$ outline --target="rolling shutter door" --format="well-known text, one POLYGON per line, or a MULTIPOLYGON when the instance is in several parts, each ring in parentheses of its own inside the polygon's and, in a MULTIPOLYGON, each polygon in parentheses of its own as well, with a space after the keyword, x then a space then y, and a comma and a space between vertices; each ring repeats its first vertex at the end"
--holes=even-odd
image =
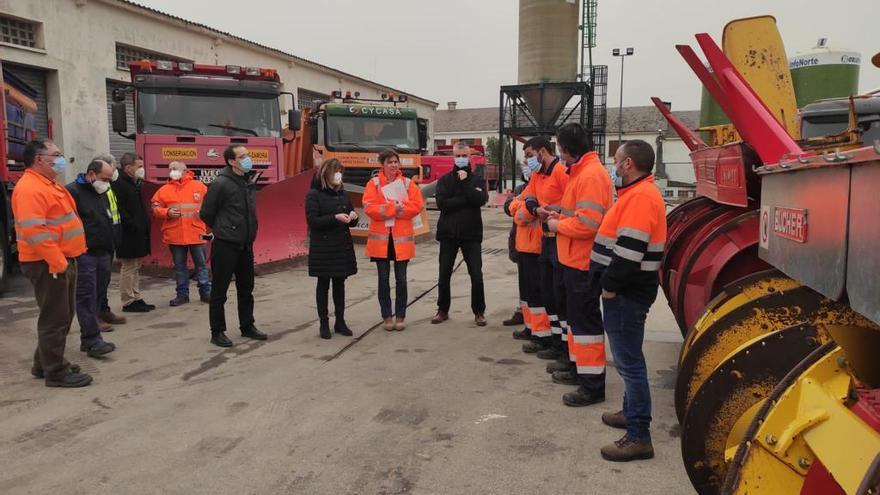
MULTIPOLYGON (((111 113, 112 95, 113 89, 125 86, 107 80, 106 90, 109 142, 110 152, 118 160, 125 152, 135 152, 135 141, 123 137, 112 130, 112 117, 111 113)), ((133 100, 133 93, 129 92, 126 96, 127 133, 134 133, 136 129, 135 124, 135 116, 133 100)))
POLYGON ((45 71, 3 62, 4 69, 10 72, 37 92, 37 96, 35 100, 37 103, 37 111, 35 117, 35 127, 37 131, 38 137, 48 137, 48 130, 49 124, 47 104, 46 77, 45 71))

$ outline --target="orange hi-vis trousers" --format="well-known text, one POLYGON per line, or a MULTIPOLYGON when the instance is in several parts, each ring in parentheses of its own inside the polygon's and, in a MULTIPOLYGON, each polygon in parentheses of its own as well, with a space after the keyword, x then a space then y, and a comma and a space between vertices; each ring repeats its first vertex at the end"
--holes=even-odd
POLYGON ((526 326, 530 331, 533 337, 541 338, 550 337, 551 333, 550 319, 544 304, 541 290, 540 269, 537 254, 520 252, 518 258, 518 262, 524 299, 521 303, 523 318, 526 326))
POLYGON ((563 266, 567 301, 567 311, 569 330, 567 340, 570 358, 575 363, 579 385, 594 394, 604 394, 606 358, 603 322, 600 307, 600 299, 601 289, 596 281, 591 281, 590 272, 563 266))

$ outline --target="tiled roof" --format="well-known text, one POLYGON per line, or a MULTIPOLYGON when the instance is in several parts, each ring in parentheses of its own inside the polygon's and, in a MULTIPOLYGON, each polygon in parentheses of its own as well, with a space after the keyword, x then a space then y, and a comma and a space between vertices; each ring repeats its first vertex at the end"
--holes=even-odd
POLYGON ((413 99, 436 106, 437 102, 416 96, 380 83, 347 73, 342 71, 283 51, 269 46, 265 45, 195 22, 128 0, 110 0, 113 2, 143 10, 187 25, 192 26, 256 47, 269 51, 279 56, 303 65, 351 79, 370 85, 380 87, 399 94, 405 94, 413 99))

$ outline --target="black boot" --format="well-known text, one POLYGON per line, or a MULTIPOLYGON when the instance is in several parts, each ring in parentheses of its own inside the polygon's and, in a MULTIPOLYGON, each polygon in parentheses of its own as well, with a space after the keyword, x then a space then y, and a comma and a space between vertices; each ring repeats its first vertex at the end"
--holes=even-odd
POLYGON ((325 317, 320 319, 320 329, 319 333, 321 338, 326 339, 330 339, 332 336, 330 330, 329 323, 329 319, 325 317))
POLYGON ((345 336, 351 337, 353 334, 352 330, 348 328, 346 323, 343 318, 337 317, 335 321, 334 327, 334 331, 339 334, 345 336))

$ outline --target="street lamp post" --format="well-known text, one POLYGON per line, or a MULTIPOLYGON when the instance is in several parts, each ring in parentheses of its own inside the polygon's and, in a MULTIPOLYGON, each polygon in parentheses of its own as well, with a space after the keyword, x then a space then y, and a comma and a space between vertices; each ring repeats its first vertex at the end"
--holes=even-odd
POLYGON ((618 122, 618 147, 622 144, 623 124, 622 114, 623 94, 624 61, 626 56, 630 56, 634 54, 634 48, 626 48, 625 51, 615 48, 612 52, 613 56, 620 57, 621 62, 620 85, 619 115, 618 122))

